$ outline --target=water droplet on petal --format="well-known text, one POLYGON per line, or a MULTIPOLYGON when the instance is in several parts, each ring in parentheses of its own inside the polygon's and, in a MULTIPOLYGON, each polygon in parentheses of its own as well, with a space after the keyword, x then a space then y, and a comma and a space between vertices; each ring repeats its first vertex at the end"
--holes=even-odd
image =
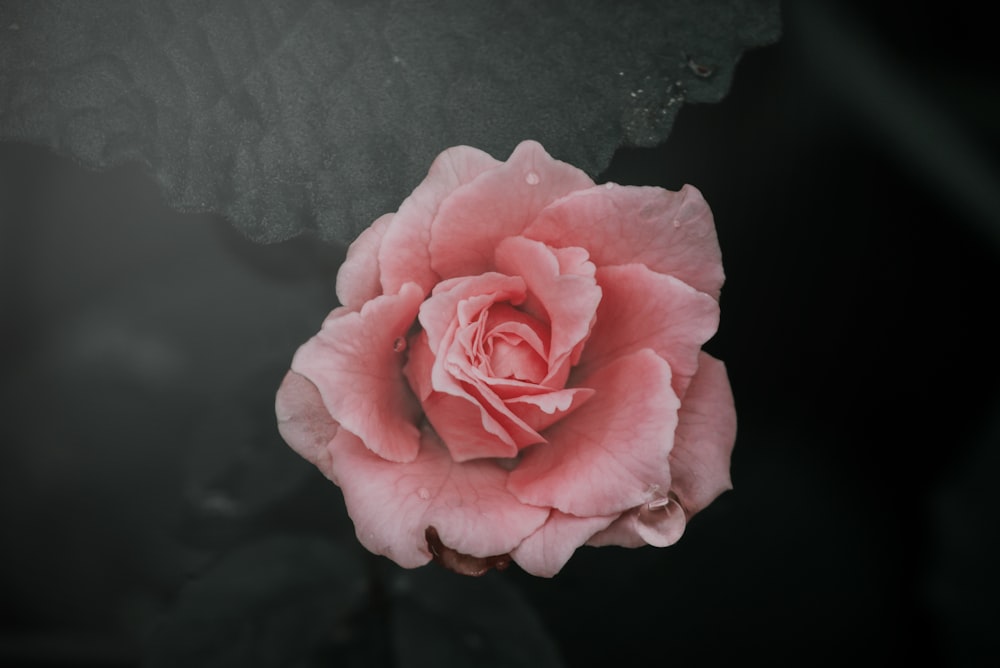
POLYGON ((687 519, 685 510, 679 500, 674 493, 670 492, 664 497, 657 498, 638 508, 636 528, 641 538, 648 544, 663 547, 675 543, 683 534, 687 519))
POLYGON ((402 337, 399 337, 394 340, 393 344, 393 348, 394 352, 401 352, 405 350, 407 346, 406 338, 402 337))
POLYGON ((537 185, 540 181, 540 177, 535 171, 529 171, 525 176, 525 180, 527 184, 532 185, 537 185))
POLYGON ((608 182, 604 184, 604 187, 609 190, 613 188, 614 188, 615 184, 612 182, 608 182))
POLYGON ((430 493, 428 489, 424 487, 421 487, 417 490, 417 494, 420 499, 425 500, 430 499, 430 493))
POLYGON ((675 229, 680 227, 681 223, 678 219, 674 219, 672 222, 672 224, 675 229))

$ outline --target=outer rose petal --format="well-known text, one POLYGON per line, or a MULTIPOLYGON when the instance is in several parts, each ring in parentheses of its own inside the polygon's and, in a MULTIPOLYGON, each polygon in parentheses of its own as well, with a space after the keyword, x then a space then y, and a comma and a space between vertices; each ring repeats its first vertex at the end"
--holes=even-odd
POLYGON ((581 369, 599 368, 613 358, 645 348, 651 348, 671 365, 673 389, 682 399, 690 377, 697 371, 700 347, 716 333, 719 319, 719 306, 715 299, 672 276, 656 273, 641 265, 632 264, 600 268, 596 276, 605 296, 597 310, 597 320, 580 360, 581 369))
POLYGON ((329 477, 331 469, 331 463, 327 445, 336 435, 340 427, 329 414, 315 385, 305 377, 290 370, 286 375, 277 393, 275 406, 279 432, 285 441, 303 458, 317 466, 320 471, 329 477))
POLYGON ((474 180, 457 190, 443 202, 432 226, 429 246, 432 269, 443 278, 480 274, 493 268, 494 252, 498 243, 506 237, 519 235, 541 210, 557 199, 575 191, 592 187, 594 182, 581 170, 554 159, 535 141, 524 141, 517 146, 505 164, 483 173, 474 180))
POLYGON ((431 224, 442 202, 455 190, 485 172, 503 164, 486 153, 468 146, 457 146, 442 152, 432 164, 427 176, 401 205, 385 235, 379 253, 381 283, 384 294, 394 294, 404 283, 412 281, 420 285, 426 295, 440 279, 431 267, 429 249, 431 224))
POLYGON ((355 240, 349 247, 346 258, 338 272, 336 282, 336 293, 341 304, 353 310, 360 310, 364 303, 383 293, 382 292, 379 275, 378 252, 385 233, 394 215, 390 213, 380 217, 355 240))
POLYGON ((453 461, 432 430, 421 430, 420 454, 413 462, 401 464, 385 461, 370 451, 353 435, 342 429, 330 444, 333 479, 343 490, 348 512, 354 523, 359 540, 371 551, 388 557, 403 567, 410 568, 426 564, 430 558, 425 536, 426 528, 434 525, 443 544, 466 555, 484 557, 509 553, 540 526, 550 513, 548 509, 522 504, 505 489, 506 471, 493 461, 481 460, 459 464, 453 461))
POLYGON ((524 540, 511 554, 522 569, 536 576, 551 577, 558 573, 579 546, 585 544, 590 537, 606 528, 618 516, 576 517, 553 510, 548 520, 536 531, 524 540))
POLYGON ((614 545, 636 547, 647 544, 661 547, 673 544, 683 535, 687 519, 705 507, 721 493, 731 487, 729 475, 730 456, 735 439, 736 419, 731 392, 724 365, 707 354, 701 353, 699 370, 692 380, 679 412, 679 420, 674 447, 670 454, 670 466, 673 478, 669 496, 651 504, 643 504, 624 514, 606 529, 593 536, 586 544, 594 546, 614 545))
POLYGON ((672 275, 717 299, 724 279, 720 250, 710 209, 699 191, 687 184, 677 193, 658 188, 622 186, 606 184, 569 195, 547 207, 522 235, 555 246, 573 245, 588 249, 595 264, 601 266, 640 263, 657 272, 672 275))
POLYGON ((651 350, 643 350, 615 360, 578 383, 596 391, 584 410, 577 411, 549 428, 545 434, 550 442, 523 450, 521 463, 511 473, 507 487, 524 503, 552 507, 571 515, 592 516, 619 513, 654 499, 659 491, 667 489, 670 479, 667 459, 672 446, 679 402, 671 387, 669 365, 651 350))
POLYGON ((416 457, 420 439, 416 424, 422 411, 402 374, 402 358, 393 346, 397 338, 404 337, 415 318, 422 299, 422 292, 416 284, 405 284, 398 295, 383 295, 367 303, 360 312, 351 312, 344 308, 338 309, 328 317, 319 333, 300 347, 292 361, 292 370, 306 377, 316 385, 331 416, 346 429, 360 437, 373 452, 393 461, 408 461, 416 457))
POLYGON ((718 495, 732 487, 730 476, 730 459, 736 436, 736 415, 733 397, 724 364, 706 353, 701 353, 698 372, 693 378, 682 403, 673 449, 670 454, 670 464, 672 475, 671 491, 675 493, 690 517, 711 503, 718 495))

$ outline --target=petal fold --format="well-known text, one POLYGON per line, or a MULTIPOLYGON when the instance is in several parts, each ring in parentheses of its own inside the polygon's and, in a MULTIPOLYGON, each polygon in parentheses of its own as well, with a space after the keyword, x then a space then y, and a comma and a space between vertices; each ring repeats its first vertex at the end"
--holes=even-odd
POLYGON ((578 547, 582 546, 595 534, 606 528, 618 516, 576 517, 553 510, 547 521, 537 530, 523 541, 510 555, 523 570, 533 575, 543 577, 554 577, 568 561, 578 547))

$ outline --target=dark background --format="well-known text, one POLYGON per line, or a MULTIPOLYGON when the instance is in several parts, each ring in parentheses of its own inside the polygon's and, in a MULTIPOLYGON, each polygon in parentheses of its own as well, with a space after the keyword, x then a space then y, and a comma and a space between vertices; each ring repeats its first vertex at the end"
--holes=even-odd
POLYGON ((339 492, 285 446, 274 429, 273 396, 292 354, 334 304, 333 280, 344 251, 307 238, 265 247, 246 242, 221 219, 172 213, 138 167, 93 174, 34 146, 0 146, 0 664, 47 666, 160 665, 558 665, 771 663, 781 665, 988 665, 999 656, 996 629, 998 503, 992 478, 1000 467, 1000 362, 994 318, 1000 238, 997 174, 1000 139, 1000 91, 988 23, 954 4, 923 12, 890 3, 845 14, 787 8, 783 42, 745 55, 726 101, 683 108, 665 145, 620 151, 601 180, 679 188, 685 181, 700 187, 714 210, 727 273, 720 332, 707 348, 728 364, 741 423, 732 466, 735 487, 693 521, 680 543, 664 550, 581 549, 554 580, 532 579, 516 569, 471 581, 429 567, 409 573, 356 548, 339 492))

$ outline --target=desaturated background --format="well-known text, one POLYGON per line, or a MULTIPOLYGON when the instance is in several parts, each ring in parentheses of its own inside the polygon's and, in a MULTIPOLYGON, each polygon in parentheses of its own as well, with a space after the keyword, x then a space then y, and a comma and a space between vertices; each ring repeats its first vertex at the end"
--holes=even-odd
POLYGON ((336 303, 332 284, 344 251, 306 238, 266 247, 246 242, 221 219, 172 213, 138 167, 94 174, 36 147, 0 144, 0 664, 32 666, 176 665, 163 656, 185 656, 186 665, 238 665, 233 658, 198 661, 177 646, 212 644, 194 632, 156 633, 162 619, 236 646, 266 636, 276 658, 242 665, 458 665, 473 652, 541 642, 537 663, 495 660, 480 665, 721 665, 736 661, 780 665, 987 665, 997 658, 998 504, 993 477, 1000 468, 1000 363, 995 323, 1000 253, 1000 91, 987 22, 954 4, 925 13, 885 3, 878 9, 839 13, 787 7, 783 42, 745 55, 726 101, 682 109, 669 140, 657 149, 621 150, 603 178, 625 184, 698 185, 714 208, 727 271, 720 332, 707 349, 727 362, 741 420, 732 469, 735 488, 694 520, 680 543, 664 550, 582 549, 554 580, 533 579, 515 568, 480 580, 402 573, 382 558, 346 557, 331 595, 310 596, 288 567, 191 595, 191 584, 247 546, 278 558, 289 553, 274 536, 311 536, 354 550, 340 493, 282 443, 275 429, 271 401, 292 354, 336 303), (297 656, 303 618, 320 619, 331 608, 322 656, 297 656), (505 591, 505 605, 486 611, 463 602, 462 592, 505 591), (282 584, 280 623, 267 620, 272 594, 251 594, 265 580, 282 584), (488 620, 481 635, 463 630, 479 615, 488 620), (213 620, 226 618, 225 634, 212 632, 213 620))

